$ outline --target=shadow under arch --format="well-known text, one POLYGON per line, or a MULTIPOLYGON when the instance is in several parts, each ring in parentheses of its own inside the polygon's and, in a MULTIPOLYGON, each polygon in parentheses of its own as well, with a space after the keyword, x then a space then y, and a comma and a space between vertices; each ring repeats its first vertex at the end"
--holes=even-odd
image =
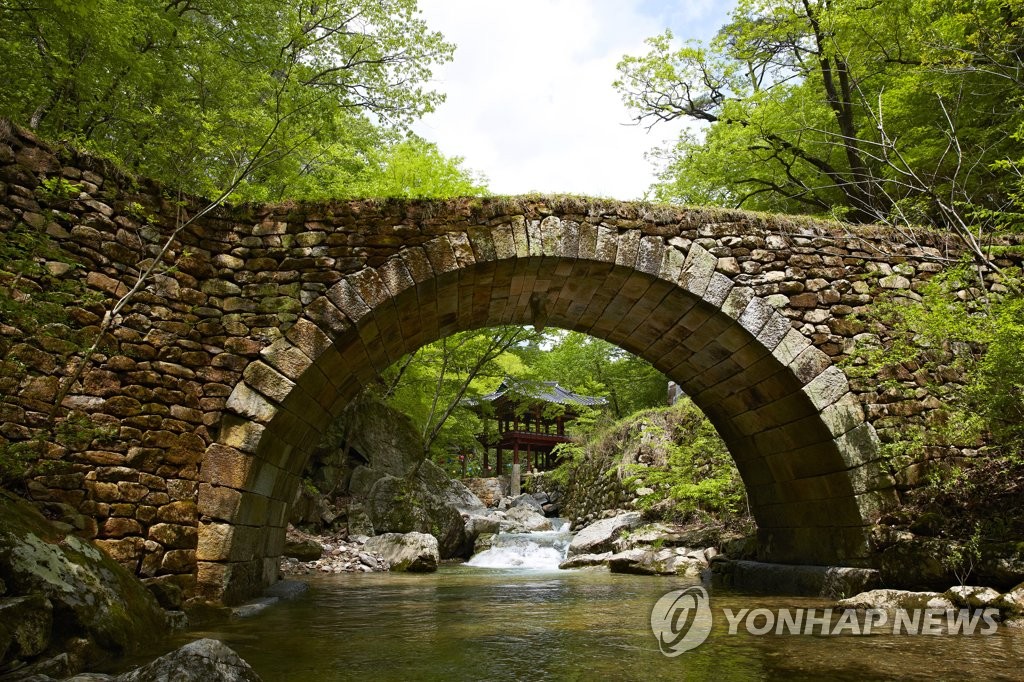
POLYGON ((513 242, 502 247, 497 231, 493 243, 481 246, 462 233, 449 233, 398 253, 379 268, 366 268, 343 279, 307 307, 299 321, 247 367, 228 401, 217 442, 208 449, 201 468, 199 545, 197 551, 199 594, 229 603, 239 601, 276 579, 288 510, 308 457, 329 424, 373 377, 405 354, 455 332, 505 324, 527 324, 567 328, 607 340, 647 360, 680 385, 719 430, 739 468, 758 527, 759 557, 785 563, 869 565, 868 529, 894 498, 893 483, 878 464, 877 439, 842 371, 804 337, 778 309, 715 269, 716 258, 696 243, 685 250, 647 237, 630 260, 596 242, 567 250, 562 242, 524 249, 513 242))

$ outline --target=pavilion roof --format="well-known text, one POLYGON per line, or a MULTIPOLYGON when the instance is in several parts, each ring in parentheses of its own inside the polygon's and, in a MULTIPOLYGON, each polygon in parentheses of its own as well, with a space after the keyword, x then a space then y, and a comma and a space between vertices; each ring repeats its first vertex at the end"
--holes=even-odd
POLYGON ((588 396, 577 394, 562 387, 556 382, 552 382, 528 380, 517 380, 506 377, 495 392, 473 399, 465 401, 472 405, 478 405, 485 402, 494 402, 504 397, 511 399, 525 399, 565 405, 571 405, 594 406, 607 404, 607 399, 602 397, 588 396))

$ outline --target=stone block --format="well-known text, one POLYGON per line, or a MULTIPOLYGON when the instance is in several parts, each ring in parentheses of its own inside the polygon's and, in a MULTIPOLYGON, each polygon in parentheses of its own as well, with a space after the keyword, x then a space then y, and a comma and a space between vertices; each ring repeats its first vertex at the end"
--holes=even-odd
POLYGON ((312 364, 312 360, 300 349, 285 339, 278 339, 260 353, 262 359, 285 376, 293 381, 297 381, 312 364))
POLYGON ((594 259, 611 263, 616 263, 618 243, 617 237, 618 237, 617 231, 604 225, 599 225, 597 230, 594 259))
POLYGON ((215 520, 234 521, 241 507, 244 493, 235 489, 218 485, 204 483, 199 485, 197 512, 203 516, 215 520))
POLYGON ((350 320, 356 325, 370 312, 370 308, 361 298, 354 287, 347 279, 343 279, 329 289, 326 293, 327 298, 350 320))
POLYGON ((249 387, 275 402, 282 403, 293 389, 295 385, 293 381, 277 370, 261 361, 253 361, 242 374, 249 387))
POLYGON ((201 477, 204 482, 240 489, 244 488, 249 479, 254 463, 253 457, 240 450, 221 443, 214 443, 208 447, 203 460, 200 472, 201 477))
POLYGON ((269 402, 263 395, 253 390, 244 382, 238 382, 228 399, 225 406, 229 410, 240 416, 265 424, 269 423, 277 413, 277 407, 269 402))

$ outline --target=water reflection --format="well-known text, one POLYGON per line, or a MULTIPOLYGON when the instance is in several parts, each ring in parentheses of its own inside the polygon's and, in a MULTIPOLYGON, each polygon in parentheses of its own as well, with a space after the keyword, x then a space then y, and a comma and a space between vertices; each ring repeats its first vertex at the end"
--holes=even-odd
POLYGON ((312 590, 296 601, 280 604, 256 617, 231 623, 213 633, 238 651, 268 682, 302 680, 622 680, 785 679, 789 680, 952 679, 1020 679, 1024 634, 1003 628, 994 636, 955 637, 874 635, 865 637, 773 636, 728 635, 722 608, 821 608, 829 604, 817 599, 756 596, 711 589, 715 624, 709 640, 699 648, 672 659, 662 656, 649 626, 650 609, 663 593, 692 584, 680 579, 614 575, 601 571, 538 573, 485 572, 465 567, 446 567, 434 575, 375 574, 331 576, 311 579, 312 590))

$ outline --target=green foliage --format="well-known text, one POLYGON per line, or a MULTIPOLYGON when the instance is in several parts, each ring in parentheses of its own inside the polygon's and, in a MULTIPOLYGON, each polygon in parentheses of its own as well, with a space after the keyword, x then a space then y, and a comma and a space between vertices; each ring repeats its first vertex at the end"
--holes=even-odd
MULTIPOLYGON (((640 499, 640 507, 647 508, 667 502, 676 514, 685 519, 697 513, 733 516, 741 512, 745 503, 745 490, 731 455, 715 429, 703 414, 689 399, 683 398, 670 408, 661 408, 672 412, 672 420, 676 427, 673 433, 661 433, 662 446, 669 452, 666 467, 652 467, 635 464, 629 466, 627 483, 639 477, 652 492, 640 499)), ((642 418, 638 420, 641 431, 659 428, 650 419, 642 418)))
POLYGON ((12 443, 0 442, 0 489, 9 487, 26 479, 32 468, 33 463, 38 459, 38 444, 32 441, 24 441, 12 443))
MULTIPOLYGON (((944 369, 951 369, 963 377, 963 385, 953 392, 936 385, 934 393, 945 396, 944 405, 949 414, 944 423, 929 431, 926 437, 933 442, 972 445, 985 436, 1007 455, 1024 451, 1024 326, 1024 296, 1012 293, 986 294, 979 285, 976 271, 966 264, 946 271, 930 280, 920 292, 921 302, 898 295, 881 300, 872 307, 872 318, 891 331, 892 339, 888 344, 866 343, 857 348, 846 368, 852 377, 888 377, 892 388, 898 385, 893 378, 897 366, 928 369, 941 376, 944 369)), ((1004 284, 1013 284, 1018 274, 1006 271, 1004 284)))
POLYGON ((556 381, 577 393, 607 398, 613 418, 621 418, 640 410, 665 404, 668 379, 648 362, 608 342, 579 332, 553 330, 546 332, 531 343, 519 345, 514 351, 521 358, 526 371, 517 377, 545 381, 556 381))
POLYGON ((0 63, 12 65, 0 86, 0 113, 53 139, 63 139, 115 160, 128 169, 212 197, 250 171, 237 196, 255 200, 340 194, 382 149, 396 142, 412 120, 433 109, 443 96, 425 89, 434 65, 450 60, 453 48, 419 18, 415 0, 328 0, 321 2, 250 0, 196 0, 155 3, 148 0, 91 0, 87 3, 42 0, 32 3, 0 4, 0 63))
POLYGON ((56 202, 65 201, 79 196, 82 191, 82 187, 63 178, 58 176, 52 176, 42 180, 40 186, 36 189, 36 193, 43 199, 50 202, 56 202))
POLYGON ((487 194, 485 178, 463 168, 461 157, 450 158, 443 156, 434 144, 414 136, 386 149, 379 159, 369 165, 357 178, 347 192, 354 196, 372 197, 429 198, 447 198, 465 196, 482 196, 487 194))
POLYGON ((88 415, 77 412, 72 412, 56 424, 54 432, 56 442, 72 450, 85 450, 93 444, 108 445, 114 442, 120 431, 118 424, 98 423, 88 415))
POLYGON ((68 307, 74 305, 88 305, 98 299, 98 293, 89 291, 77 278, 57 277, 47 267, 47 263, 57 263, 71 270, 78 267, 46 234, 24 223, 19 222, 4 230, 0 239, 0 321, 16 328, 27 334, 54 333, 59 336, 64 334, 63 328, 53 329, 48 325, 62 325, 68 322, 68 307))
POLYGON ((648 53, 621 59, 616 87, 640 124, 682 119, 692 123, 673 146, 653 152, 661 170, 652 194, 662 201, 738 206, 774 212, 807 212, 863 222, 929 224, 961 232, 967 224, 994 229, 1021 229, 1024 190, 1020 144, 1024 131, 1024 81, 1021 77, 1024 10, 1019 0, 980 3, 957 0, 902 0, 868 3, 845 0, 741 0, 712 43, 677 44, 669 31, 648 40, 648 53))
POLYGON ((505 348, 528 338, 529 332, 519 327, 502 327, 456 333, 442 340, 425 346, 388 369, 382 378, 389 404, 410 417, 421 432, 435 462, 453 467, 452 473, 461 473, 461 468, 453 457, 454 453, 479 451, 480 445, 475 436, 484 431, 484 422, 461 400, 465 397, 479 396, 494 390, 504 376, 521 372, 522 366, 518 357, 505 348))

